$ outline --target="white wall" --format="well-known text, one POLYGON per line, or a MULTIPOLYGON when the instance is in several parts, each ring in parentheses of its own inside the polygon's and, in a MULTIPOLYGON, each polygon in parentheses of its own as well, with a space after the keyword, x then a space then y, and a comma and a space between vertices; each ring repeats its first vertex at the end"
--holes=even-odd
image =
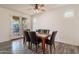
MULTIPOLYGON (((0 42, 2 42, 6 41, 11 40, 10 33, 10 22, 12 18, 10 17, 14 16, 18 16, 27 17, 25 18, 29 17, 29 21, 30 21, 30 17, 27 15, 25 15, 21 13, 11 10, 4 8, 0 7, 0 42)), ((31 23, 27 24, 30 25, 30 24, 31 23)), ((30 26, 29 25, 29 27, 30 27, 30 26)))
POLYGON ((50 31, 57 30, 58 32, 56 37, 56 41, 62 42, 74 45, 78 45, 79 47, 79 5, 68 5, 64 7, 63 7, 48 11, 49 12, 44 12, 44 13, 37 16, 35 16, 35 17, 37 21, 37 22, 33 24, 35 29, 43 28, 44 30, 46 28, 52 30, 50 31), (74 16, 70 17, 64 17, 64 13, 67 11, 70 10, 74 11, 74 16))

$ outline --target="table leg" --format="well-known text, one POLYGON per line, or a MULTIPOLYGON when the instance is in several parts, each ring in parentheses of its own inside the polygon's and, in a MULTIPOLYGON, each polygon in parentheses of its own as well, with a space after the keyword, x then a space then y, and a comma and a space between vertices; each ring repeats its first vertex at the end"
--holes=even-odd
POLYGON ((45 38, 42 38, 42 44, 43 54, 45 54, 45 38))

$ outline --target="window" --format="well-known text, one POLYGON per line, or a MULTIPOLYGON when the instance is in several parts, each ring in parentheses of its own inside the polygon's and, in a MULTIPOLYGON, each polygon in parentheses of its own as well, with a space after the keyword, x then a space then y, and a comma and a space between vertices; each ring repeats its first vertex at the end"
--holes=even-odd
POLYGON ((74 16, 74 12, 71 8, 70 10, 65 11, 64 16, 65 17, 73 17, 74 16))

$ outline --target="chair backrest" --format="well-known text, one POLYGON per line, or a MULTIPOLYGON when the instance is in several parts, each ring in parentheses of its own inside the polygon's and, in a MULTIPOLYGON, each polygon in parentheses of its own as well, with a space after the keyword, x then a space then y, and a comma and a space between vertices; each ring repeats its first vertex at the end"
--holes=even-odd
POLYGON ((49 30, 47 29, 38 29, 37 32, 47 34, 49 34, 49 30))
POLYGON ((41 33, 41 29, 39 29, 37 30, 35 31, 41 33))
POLYGON ((31 41, 32 43, 36 43, 36 32, 32 31, 31 30, 30 35, 31 41))
POLYGON ((52 35, 50 39, 50 43, 53 44, 54 43, 57 32, 58 31, 54 31, 53 30, 52 35))
POLYGON ((31 39, 29 35, 28 31, 24 31, 24 35, 28 42, 29 41, 31 40, 31 39))
POLYGON ((46 34, 49 34, 49 30, 44 30, 42 31, 46 34))

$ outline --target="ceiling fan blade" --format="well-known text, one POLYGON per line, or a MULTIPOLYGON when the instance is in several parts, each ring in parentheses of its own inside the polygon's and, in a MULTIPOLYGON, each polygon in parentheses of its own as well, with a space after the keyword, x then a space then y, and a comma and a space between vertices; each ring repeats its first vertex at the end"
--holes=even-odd
POLYGON ((35 9, 38 9, 38 4, 35 4, 35 9))

